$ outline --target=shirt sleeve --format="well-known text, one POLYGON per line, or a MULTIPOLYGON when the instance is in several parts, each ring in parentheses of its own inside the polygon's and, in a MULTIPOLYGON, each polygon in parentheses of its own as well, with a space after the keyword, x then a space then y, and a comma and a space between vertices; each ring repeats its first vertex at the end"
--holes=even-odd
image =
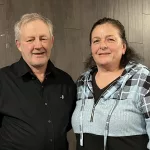
POLYGON ((74 82, 72 90, 70 94, 72 96, 70 96, 72 101, 70 113, 69 118, 69 122, 67 128, 67 132, 71 130, 72 128, 71 121, 72 115, 76 105, 76 93, 77 93, 76 89, 76 85, 74 82))
POLYGON ((148 143, 147 148, 150 150, 150 76, 147 76, 146 80, 144 82, 142 89, 143 93, 142 91, 141 98, 142 102, 141 105, 142 113, 144 114, 146 125, 146 130, 149 138, 149 142, 148 143))
MULTIPOLYGON (((2 93, 2 84, 0 79, 0 111, 1 113, 2 101, 2 97, 1 99, 2 93)), ((1 75, 0 78, 1 80, 1 75)))
POLYGON ((145 118, 146 124, 146 128, 149 139, 149 141, 147 147, 149 150, 150 150, 150 118, 146 119, 145 118))

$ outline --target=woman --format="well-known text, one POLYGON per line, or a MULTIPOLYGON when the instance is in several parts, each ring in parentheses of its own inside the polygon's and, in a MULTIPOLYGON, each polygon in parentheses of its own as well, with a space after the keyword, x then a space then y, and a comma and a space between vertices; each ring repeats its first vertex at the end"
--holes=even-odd
POLYGON ((150 133, 150 90, 149 92, 150 84, 150 73, 147 67, 137 62, 138 57, 132 49, 128 45, 125 35, 124 26, 117 20, 109 18, 104 18, 97 21, 93 26, 90 33, 90 42, 92 55, 91 56, 86 63, 87 71, 81 75, 77 81, 77 91, 78 89, 76 108, 72 117, 72 124, 77 140, 77 150, 145 150, 150 149, 149 137, 150 133))

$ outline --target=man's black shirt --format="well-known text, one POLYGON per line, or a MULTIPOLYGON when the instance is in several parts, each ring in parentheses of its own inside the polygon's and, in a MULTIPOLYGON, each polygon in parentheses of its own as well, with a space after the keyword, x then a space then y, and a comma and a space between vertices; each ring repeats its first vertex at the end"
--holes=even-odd
POLYGON ((17 62, 10 66, 2 68, 0 71, 0 113, 1 117, 0 130, 0 150, 67 150, 67 146, 66 133, 70 128, 70 120, 72 112, 74 108, 75 103, 76 91, 75 85, 73 81, 69 75, 55 67, 50 61, 48 63, 44 81, 41 83, 32 72, 31 70, 22 58, 17 62))

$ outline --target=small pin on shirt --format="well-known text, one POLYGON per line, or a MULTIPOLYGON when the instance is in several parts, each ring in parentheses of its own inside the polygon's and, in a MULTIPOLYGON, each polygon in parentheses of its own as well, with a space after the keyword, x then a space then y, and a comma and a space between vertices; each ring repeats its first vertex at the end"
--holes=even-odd
POLYGON ((64 99, 64 95, 63 95, 59 98, 64 99))

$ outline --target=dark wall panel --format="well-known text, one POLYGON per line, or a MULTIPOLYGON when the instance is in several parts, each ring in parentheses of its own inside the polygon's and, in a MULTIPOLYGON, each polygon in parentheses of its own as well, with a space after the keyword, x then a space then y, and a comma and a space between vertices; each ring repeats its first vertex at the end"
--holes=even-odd
POLYGON ((144 34, 143 38, 144 50, 143 54, 144 52, 144 63, 148 66, 150 67, 150 33, 149 35, 150 31, 150 15, 143 15, 143 36, 144 34))
POLYGON ((5 13, 6 15, 6 6, 5 8, 6 4, 5 6, 4 1, 0 1, 0 23, 1 21, 0 28, 0 67, 3 67, 7 65, 6 56, 7 58, 7 50, 6 52, 7 48, 6 50, 7 46, 6 39, 7 34, 6 27, 6 21, 5 17, 6 19, 5 13))
POLYGON ((1 5, 5 4, 4 0, 0 0, 0 5, 1 5))
POLYGON ((114 0, 114 19, 116 19, 120 21, 125 27, 126 34, 127 40, 128 38, 129 33, 128 35, 129 32, 128 30, 129 28, 129 17, 128 8, 128 4, 126 0, 114 0))
POLYGON ((150 14, 150 0, 143 0, 143 13, 146 14, 150 14))
POLYGON ((80 21, 81 11, 80 13, 81 9, 81 4, 80 6, 81 1, 79 0, 65 0, 65 1, 63 0, 64 16, 65 14, 64 21, 61 23, 63 23, 65 28, 67 28, 80 29, 80 21))
POLYGON ((98 15, 97 11, 98 13, 97 8, 98 10, 97 4, 97 0, 86 0, 86 4, 84 0, 83 0, 80 2, 81 8, 81 12, 80 14, 81 18, 80 22, 81 20, 81 29, 85 30, 86 29, 87 29, 88 33, 91 28, 93 24, 93 23, 97 21, 97 13, 98 15))
POLYGON ((114 11, 113 12, 114 8, 114 0, 97 0, 97 8, 98 18, 107 17, 112 17, 113 19, 113 15, 114 11))
POLYGON ((142 30, 143 30, 142 23, 143 25, 142 19, 143 21, 142 16, 142 8, 143 4, 142 6, 143 1, 141 0, 128 0, 128 5, 129 19, 128 17, 129 21, 129 42, 132 42, 143 43, 143 37, 142 30))
POLYGON ((80 13, 81 17, 81 38, 80 36, 81 41, 81 45, 80 50, 81 50, 83 55, 82 58, 81 62, 84 67, 84 63, 90 52, 90 51, 89 34, 93 24, 95 22, 99 19, 98 16, 98 12, 99 6, 97 5, 98 1, 96 0, 86 0, 86 4, 85 1, 81 1, 81 15, 80 13))
POLYGON ((82 38, 81 46, 80 50, 81 48, 83 56, 82 58, 83 58, 81 63, 84 65, 84 63, 91 52, 90 45, 89 37, 90 29, 89 30, 87 29, 82 29, 81 34, 81 40, 82 38))
POLYGON ((65 63, 64 67, 65 66, 64 70, 67 71, 68 71, 69 74, 73 76, 72 77, 76 80, 81 73, 83 69, 83 63, 80 62, 82 62, 83 54, 81 48, 81 40, 79 40, 81 36, 81 34, 80 30, 76 29, 77 30, 66 29, 65 32, 65 45, 66 53, 64 53, 65 59, 64 63, 65 63), (78 73, 77 71, 78 69, 78 73))

